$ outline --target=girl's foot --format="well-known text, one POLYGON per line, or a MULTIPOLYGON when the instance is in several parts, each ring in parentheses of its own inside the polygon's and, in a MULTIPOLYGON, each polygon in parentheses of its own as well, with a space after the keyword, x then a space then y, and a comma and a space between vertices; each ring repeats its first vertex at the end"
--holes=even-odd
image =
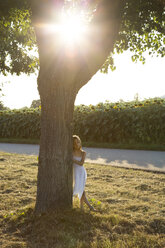
POLYGON ((96 212, 96 209, 92 206, 88 207, 90 208, 90 211, 96 212))

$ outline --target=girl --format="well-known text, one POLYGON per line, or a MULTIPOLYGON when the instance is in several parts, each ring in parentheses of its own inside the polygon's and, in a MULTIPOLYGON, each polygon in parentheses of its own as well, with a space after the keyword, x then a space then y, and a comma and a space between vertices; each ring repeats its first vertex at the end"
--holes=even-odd
POLYGON ((86 152, 82 150, 81 140, 80 139, 77 135, 73 135, 73 167, 74 179, 74 183, 73 196, 77 194, 80 200, 80 207, 83 211, 83 202, 85 202, 89 208, 90 210, 95 211, 94 207, 90 205, 89 201, 88 201, 84 190, 87 176, 86 171, 83 165, 86 156, 86 152))

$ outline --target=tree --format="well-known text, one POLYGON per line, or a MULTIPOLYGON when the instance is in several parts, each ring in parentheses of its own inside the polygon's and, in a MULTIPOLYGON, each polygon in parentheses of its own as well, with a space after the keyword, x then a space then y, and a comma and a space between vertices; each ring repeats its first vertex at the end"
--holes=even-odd
POLYGON ((79 89, 88 82, 91 78, 100 68, 112 49, 119 31, 120 20, 121 16, 120 5, 120 1, 115 1, 107 0, 100 3, 94 15, 90 25, 96 27, 88 35, 88 39, 85 46, 80 48, 79 46, 73 48, 72 57, 68 54, 68 50, 60 40, 57 34, 45 33, 44 27, 45 23, 57 22, 57 20, 54 21, 54 11, 52 15, 52 9, 58 14, 62 7, 62 1, 56 1, 57 5, 50 1, 45 6, 45 1, 34 1, 32 7, 33 24, 34 23, 40 58, 40 70, 38 80, 38 86, 41 102, 41 130, 38 181, 36 212, 45 211, 50 208, 72 207, 72 126, 74 106, 74 102, 79 89))
POLYGON ((7 109, 4 105, 2 101, 0 101, 0 112, 2 110, 6 110, 7 109))
POLYGON ((41 101, 39 100, 33 100, 31 105, 30 108, 39 108, 41 105, 41 101))
MULTIPOLYGON (((40 69, 38 79, 38 86, 41 102, 41 132, 37 191, 36 212, 44 212, 51 208, 72 207, 72 123, 75 97, 81 87, 86 84, 97 71, 102 67, 102 71, 106 72, 109 66, 113 68, 113 62, 112 55, 115 51, 119 53, 130 48, 134 53, 132 59, 135 61, 139 59, 144 62, 143 53, 148 48, 151 55, 155 52, 159 55, 164 56, 165 50, 163 46, 164 40, 163 41, 165 19, 164 8, 164 0, 148 0, 144 1, 140 0, 135 1, 133 0, 126 1, 118 0, 69 1, 61 0, 34 0, 29 2, 22 1, 32 14, 32 18, 36 36, 39 54, 40 64, 40 69), (86 11, 86 17, 90 31, 83 46, 74 45, 71 57, 66 46, 61 41, 57 33, 47 32, 47 27, 53 23, 58 24, 58 16, 60 12, 67 8, 73 9, 76 4, 80 11, 83 7, 86 11)), ((4 4, 5 13, 4 16, 8 16, 10 7, 4 4)), ((18 1, 13 1, 17 9, 18 7, 18 1)), ((20 11, 24 11, 24 6, 20 11)))

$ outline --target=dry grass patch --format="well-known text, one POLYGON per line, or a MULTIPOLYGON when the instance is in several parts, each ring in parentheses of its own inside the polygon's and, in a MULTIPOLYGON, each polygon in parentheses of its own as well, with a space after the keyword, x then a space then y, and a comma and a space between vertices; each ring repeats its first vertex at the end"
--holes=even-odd
POLYGON ((137 170, 117 168, 104 165, 85 164, 88 176, 86 188, 87 194, 91 202, 98 211, 94 213, 85 208, 84 212, 80 211, 78 205, 78 199, 74 199, 74 205, 72 210, 66 210, 62 212, 50 212, 44 215, 39 216, 35 216, 33 211, 35 202, 37 177, 37 157, 33 156, 1 153, 0 152, 0 247, 7 248, 90 248, 165 248, 165 175, 137 170))

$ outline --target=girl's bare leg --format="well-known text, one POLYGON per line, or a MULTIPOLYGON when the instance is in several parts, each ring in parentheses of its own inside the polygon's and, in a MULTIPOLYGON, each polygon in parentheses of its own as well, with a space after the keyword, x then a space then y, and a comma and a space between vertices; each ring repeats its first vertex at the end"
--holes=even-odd
POLYGON ((95 211, 94 207, 92 206, 91 205, 88 200, 86 196, 86 194, 84 190, 82 197, 83 197, 83 200, 90 209, 91 210, 95 211))
POLYGON ((83 205, 84 199, 84 193, 83 193, 81 198, 80 201, 80 209, 83 210, 84 209, 83 205))

